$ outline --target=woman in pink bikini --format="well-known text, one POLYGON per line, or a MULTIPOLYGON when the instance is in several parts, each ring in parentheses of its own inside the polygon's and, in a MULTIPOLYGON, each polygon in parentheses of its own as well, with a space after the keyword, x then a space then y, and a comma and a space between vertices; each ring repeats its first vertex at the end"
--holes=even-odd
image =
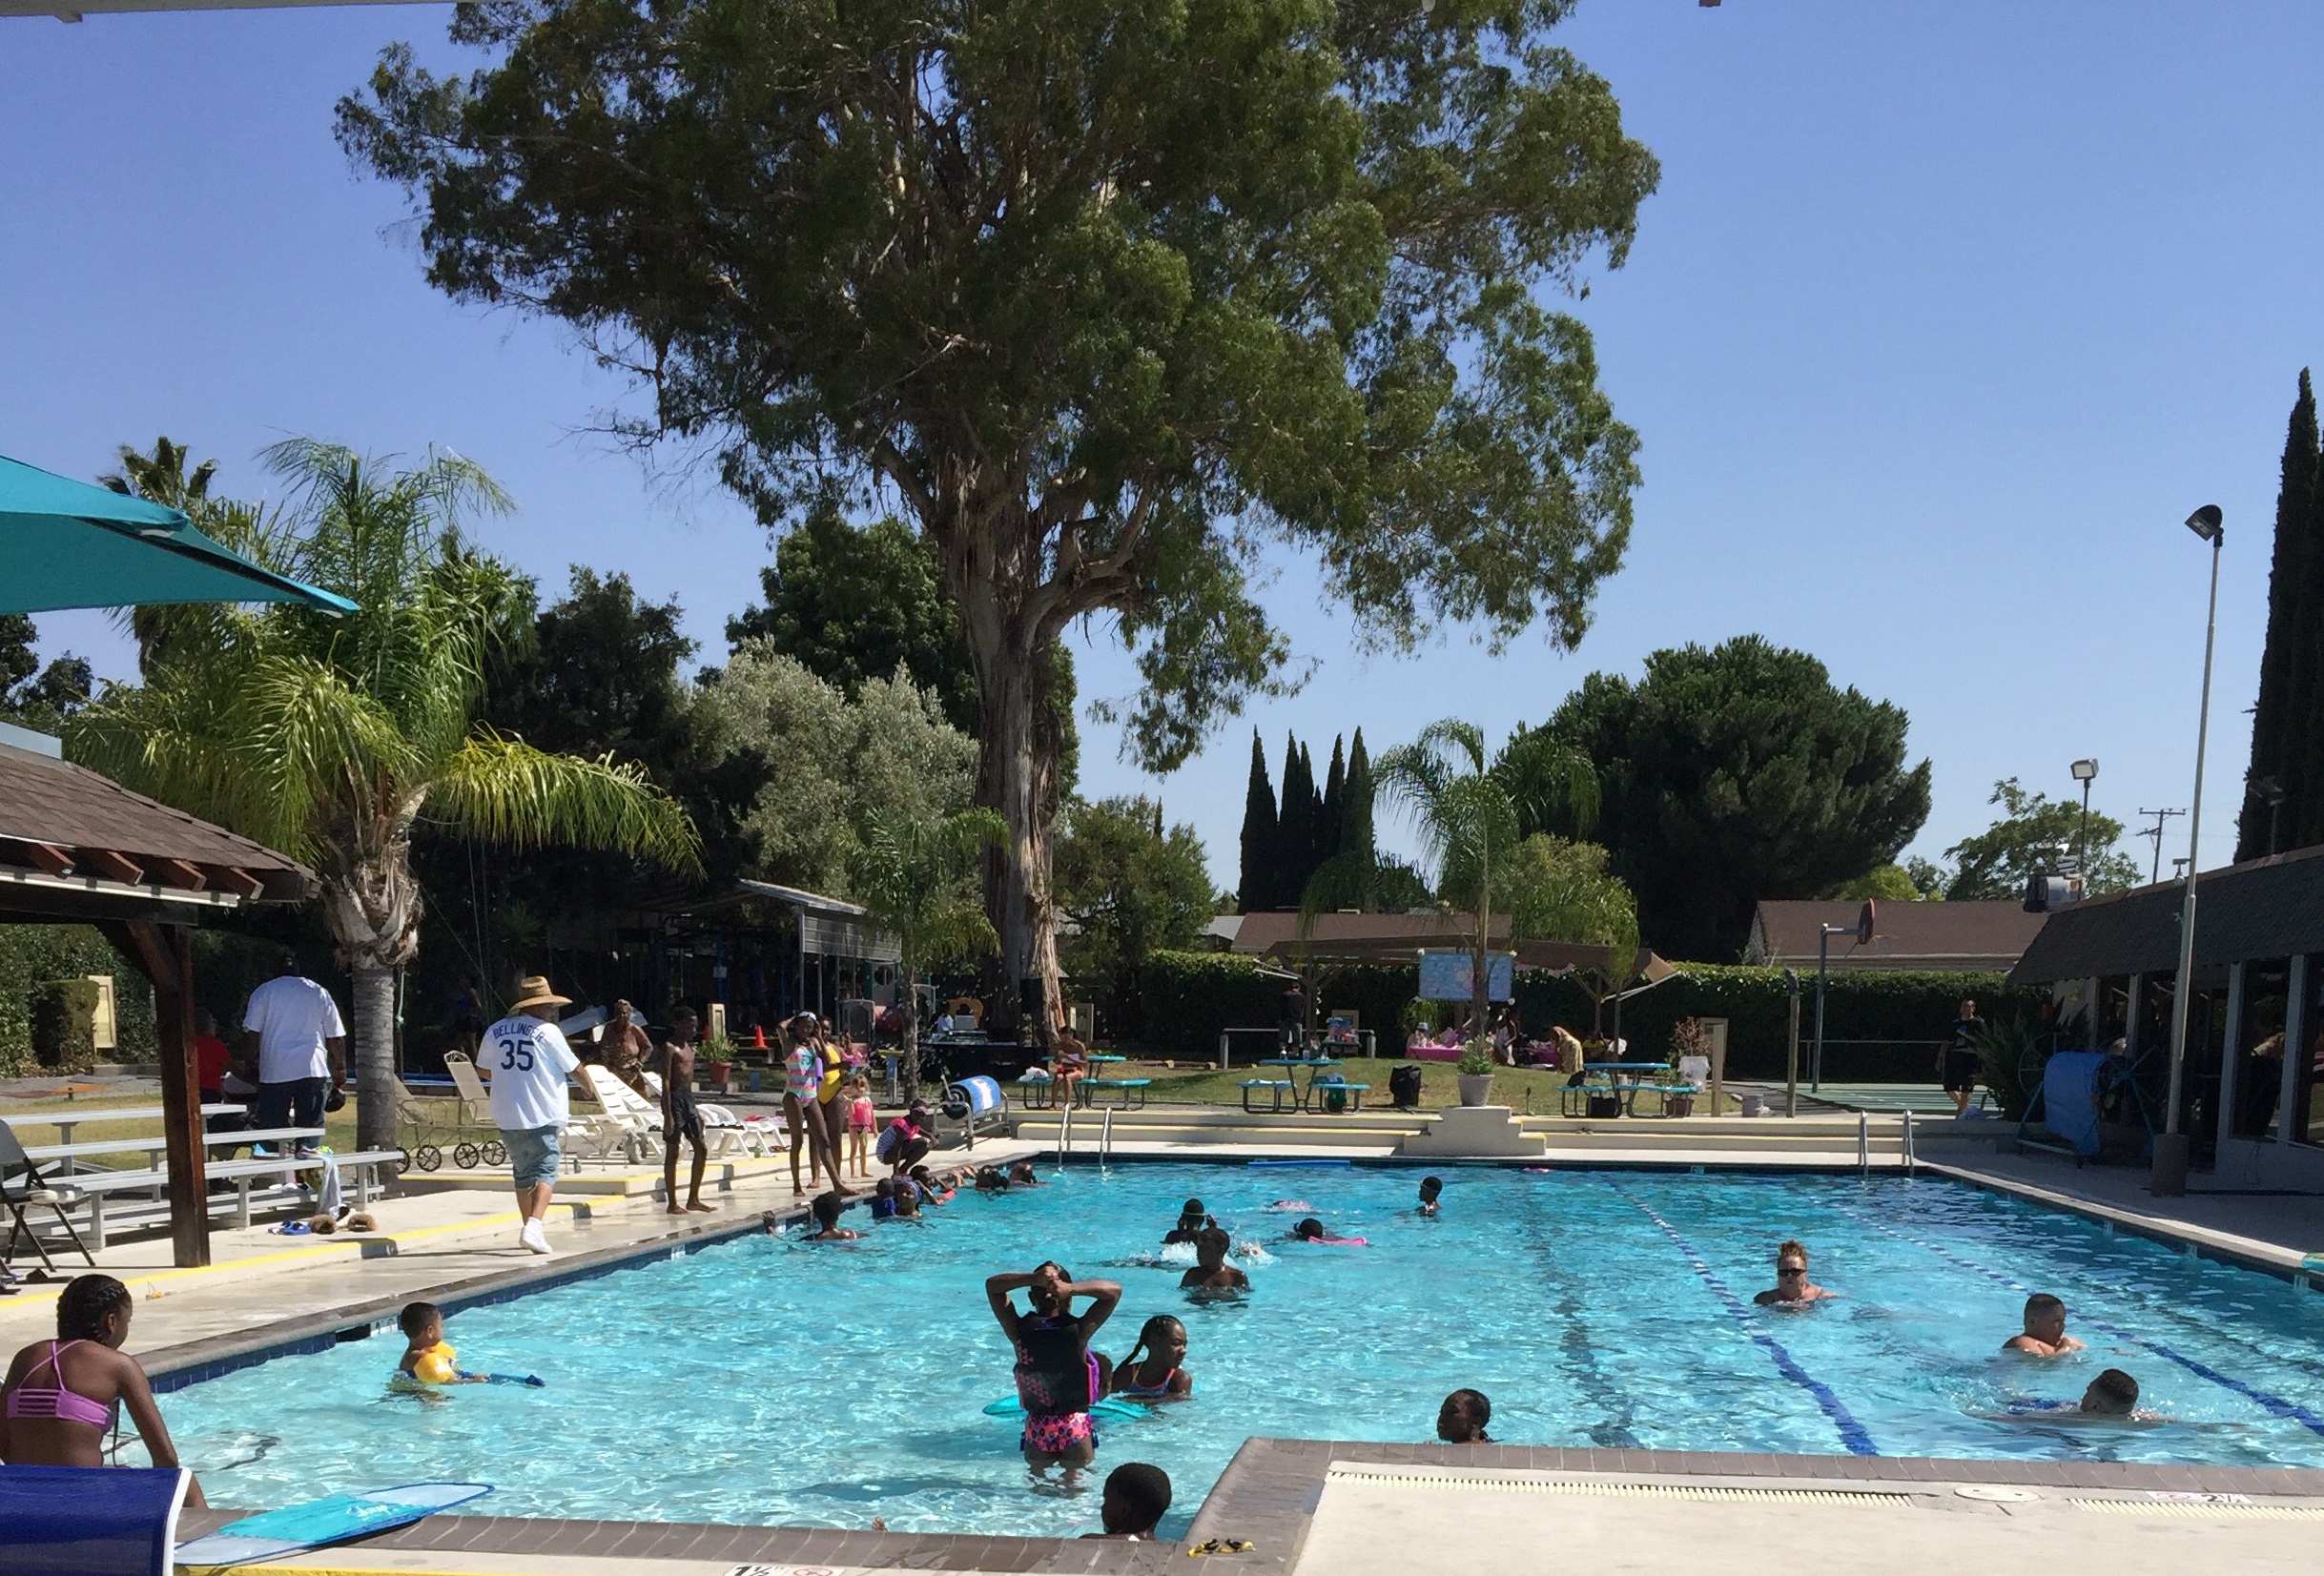
MULTIPOLYGON (((180 1463, 141 1365, 119 1350, 128 1334, 134 1303, 123 1283, 108 1275, 78 1276, 66 1286, 57 1302, 58 1340, 35 1342, 15 1354, 0 1396, 0 1461, 12 1465, 106 1466, 105 1443, 117 1408, 125 1404, 154 1467, 175 1467, 180 1463)), ((207 1504, 197 1482, 190 1484, 186 1504, 201 1509, 207 1504)))

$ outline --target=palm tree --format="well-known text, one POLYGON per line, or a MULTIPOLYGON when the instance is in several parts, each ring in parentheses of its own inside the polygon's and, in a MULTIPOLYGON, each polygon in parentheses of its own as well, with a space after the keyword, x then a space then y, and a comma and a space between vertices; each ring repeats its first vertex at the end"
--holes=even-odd
POLYGON ((1490 936, 1495 895, 1508 890, 1507 865, 1525 823, 1562 809, 1586 826, 1597 811, 1596 779, 1587 756, 1542 730, 1519 731, 1498 756, 1489 760, 1481 729, 1467 722, 1450 718, 1429 726, 1412 744, 1388 750, 1373 766, 1376 790, 1410 813, 1425 860, 1436 870, 1438 896, 1469 911, 1474 919, 1471 940, 1471 1034, 1490 1036, 1490 936))
POLYGON ((936 820, 876 808, 864 816, 849 864, 852 888, 874 925, 897 938, 904 1031, 902 1060, 907 1104, 918 1096, 917 985, 921 967, 993 952, 999 944, 977 890, 984 853, 1008 836, 1006 823, 994 811, 979 806, 936 820))
POLYGON ((476 724, 489 651, 530 631, 530 585, 505 565, 471 548, 459 528, 471 509, 505 510, 508 500, 479 466, 453 455, 432 455, 417 468, 397 471, 340 446, 300 438, 272 446, 263 458, 295 486, 285 529, 258 542, 276 568, 350 598, 360 610, 341 619, 289 604, 208 610, 204 640, 168 642, 143 686, 116 689, 78 717, 68 738, 72 756, 143 792, 226 825, 312 864, 320 879, 322 916, 354 980, 349 1043, 360 1095, 358 1140, 364 1149, 393 1147, 395 979, 417 952, 422 898, 409 861, 411 829, 422 816, 450 829, 523 848, 556 842, 635 853, 698 869, 696 834, 685 811, 633 766, 548 754, 476 724))

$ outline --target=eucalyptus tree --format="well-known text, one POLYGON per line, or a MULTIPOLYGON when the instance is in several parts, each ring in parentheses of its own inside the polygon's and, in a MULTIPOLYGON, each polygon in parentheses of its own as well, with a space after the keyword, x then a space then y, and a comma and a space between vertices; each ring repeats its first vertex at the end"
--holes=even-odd
POLYGON ((1635 440, 1599 388, 1591 333, 1552 298, 1624 259, 1657 164, 1624 130, 1611 88, 1552 39, 1573 0, 1212 0, 1176 6, 928 0, 506 0, 457 9, 451 37, 490 56, 468 76, 435 75, 400 44, 339 108, 339 137, 355 161, 411 194, 430 280, 451 296, 559 318, 646 397, 631 431, 719 449, 723 477, 779 528, 840 494, 854 512, 898 508, 934 547, 958 608, 978 690, 979 795, 1009 826, 987 889, 1009 972, 1056 980, 1049 857, 1059 801, 1057 639, 1076 623, 1119 636, 1135 655, 1140 692, 1107 708, 1141 766, 1172 768, 1252 694, 1288 687, 1289 645, 1256 599, 1254 570, 1287 550, 1320 559, 1327 596, 1371 643, 1406 651, 1456 628, 1500 645, 1537 624, 1567 648, 1580 640, 1598 581, 1618 567, 1630 529, 1635 440))
POLYGON ((321 916, 353 977, 350 1045, 359 1089, 359 1140, 364 1148, 393 1147, 395 979, 418 950, 422 906, 410 861, 410 835, 419 819, 518 848, 557 842, 646 854, 683 869, 695 865, 695 833, 686 813, 633 766, 547 753, 477 724, 489 656, 498 643, 523 638, 533 618, 530 583, 463 538, 461 522, 475 511, 507 508, 506 496, 472 461, 443 454, 401 471, 338 445, 298 438, 270 447, 266 460, 295 489, 280 530, 266 540, 276 568, 353 600, 360 610, 341 619, 290 604, 202 608, 198 638, 172 639, 140 686, 115 689, 76 718, 67 736, 71 755, 142 792, 219 822, 312 864, 320 881, 321 916))

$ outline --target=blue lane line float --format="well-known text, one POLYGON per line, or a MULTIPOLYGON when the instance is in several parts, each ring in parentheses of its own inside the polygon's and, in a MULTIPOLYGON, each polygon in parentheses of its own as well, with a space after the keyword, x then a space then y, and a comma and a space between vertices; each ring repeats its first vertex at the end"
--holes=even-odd
POLYGON ((1786 1348, 1766 1332, 1755 1311, 1737 1298, 1685 1237, 1656 1211, 1617 1182, 1606 1184, 1648 1217, 1676 1247, 1752 1341, 1767 1351, 1781 1375, 1808 1391, 1836 1427, 1846 1449, 1855 1456, 1872 1457, 1880 1454, 1870 1435, 1830 1387, 1807 1373, 1786 1348))
POLYGON ((1246 1167, 1252 1169, 1333 1168, 1347 1168, 1351 1163, 1347 1158, 1316 1157, 1308 1158, 1254 1159, 1246 1161, 1246 1167))

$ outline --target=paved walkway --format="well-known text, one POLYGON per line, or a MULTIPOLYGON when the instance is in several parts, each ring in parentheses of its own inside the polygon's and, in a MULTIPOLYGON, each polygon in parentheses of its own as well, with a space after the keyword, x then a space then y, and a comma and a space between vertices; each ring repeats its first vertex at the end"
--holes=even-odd
POLYGON ((1923 1160, 1924 1168, 1984 1182, 2036 1200, 2154 1236, 2179 1238, 2252 1261, 2324 1275, 2324 1199, 2306 1196, 2287 1197, 2213 1191, 2211 1177, 2199 1173, 2190 1177, 2190 1194, 2181 1197, 2157 1197, 2149 1191, 2146 1169, 2121 1166, 2076 1166, 2063 1157, 2035 1153, 1958 1157, 1948 1155, 1941 1164, 1923 1160))

